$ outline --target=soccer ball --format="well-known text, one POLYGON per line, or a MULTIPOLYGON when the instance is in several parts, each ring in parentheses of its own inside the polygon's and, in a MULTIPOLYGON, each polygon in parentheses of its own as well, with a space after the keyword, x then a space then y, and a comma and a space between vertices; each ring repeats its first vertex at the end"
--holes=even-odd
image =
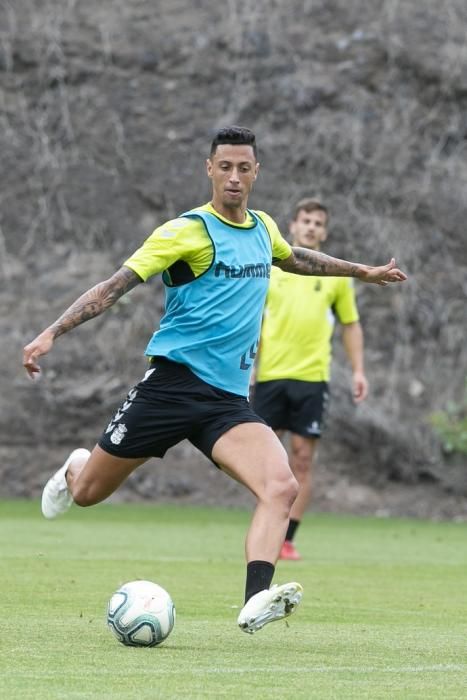
POLYGON ((152 647, 161 644, 168 636, 173 628, 175 620, 175 608, 172 600, 167 591, 160 586, 152 582, 143 580, 136 580, 123 585, 113 594, 108 604, 107 615, 108 626, 119 641, 126 646, 137 646, 152 647))

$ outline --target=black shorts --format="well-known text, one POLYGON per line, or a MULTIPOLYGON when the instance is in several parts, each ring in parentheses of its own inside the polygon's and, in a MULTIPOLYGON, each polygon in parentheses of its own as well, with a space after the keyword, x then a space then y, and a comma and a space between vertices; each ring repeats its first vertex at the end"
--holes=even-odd
POLYGON ((212 386, 201 380, 184 365, 156 356, 142 380, 131 390, 102 435, 98 443, 103 450, 117 457, 134 458, 163 457, 167 450, 184 439, 188 440, 210 459, 214 443, 227 431, 238 424, 251 422, 264 423, 253 411, 247 398, 212 386))
POLYGON ((275 430, 287 430, 304 437, 319 438, 322 432, 329 402, 329 383, 324 381, 312 382, 289 379, 281 379, 262 382, 257 383, 254 387, 252 404, 255 412, 264 419, 269 426, 275 430))

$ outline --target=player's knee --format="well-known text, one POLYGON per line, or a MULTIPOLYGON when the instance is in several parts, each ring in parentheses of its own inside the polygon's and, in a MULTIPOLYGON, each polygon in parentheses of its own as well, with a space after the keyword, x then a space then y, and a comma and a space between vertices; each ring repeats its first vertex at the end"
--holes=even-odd
POLYGON ((300 485, 297 480, 295 476, 294 475, 290 486, 290 506, 291 508, 293 504, 298 495, 298 493, 300 489, 300 485))
POLYGON ((292 473, 288 479, 283 483, 282 496, 282 503, 288 515, 291 508, 297 497, 299 490, 299 483, 292 473))
POLYGON ((299 490, 299 483, 295 476, 292 475, 288 482, 286 496, 286 501, 289 509, 291 508, 297 497, 299 490))
POLYGON ((295 459, 293 462, 293 471, 299 482, 306 480, 309 476, 311 471, 311 462, 307 459, 295 459))
POLYGON ((288 473, 268 483, 266 491, 266 500, 280 504, 287 509, 290 509, 296 498, 298 493, 299 487, 298 481, 289 470, 288 473))
POLYGON ((312 456, 309 450, 301 448, 297 448, 292 451, 292 462, 294 474, 301 480, 307 477, 311 470, 312 460, 312 456))
POLYGON ((77 505, 81 507, 86 507, 94 505, 98 503, 102 499, 96 498, 95 491, 93 494, 93 489, 88 486, 90 485, 80 485, 78 484, 72 487, 72 492, 73 502, 77 505))

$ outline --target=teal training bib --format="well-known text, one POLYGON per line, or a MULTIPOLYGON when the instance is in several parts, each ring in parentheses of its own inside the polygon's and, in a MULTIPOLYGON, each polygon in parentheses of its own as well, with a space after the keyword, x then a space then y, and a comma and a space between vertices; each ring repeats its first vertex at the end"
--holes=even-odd
POLYGON ((262 314, 270 277, 272 258, 271 240, 265 224, 254 212, 249 211, 254 223, 248 228, 228 224, 213 214, 195 209, 181 215, 190 218, 196 217, 202 219, 213 245, 214 254, 211 266, 197 278, 181 285, 170 285, 166 278, 166 311, 160 323, 160 328, 153 335, 146 349, 146 356, 160 355, 187 366, 200 378, 211 385, 239 395, 248 396, 249 380, 259 341, 262 314))

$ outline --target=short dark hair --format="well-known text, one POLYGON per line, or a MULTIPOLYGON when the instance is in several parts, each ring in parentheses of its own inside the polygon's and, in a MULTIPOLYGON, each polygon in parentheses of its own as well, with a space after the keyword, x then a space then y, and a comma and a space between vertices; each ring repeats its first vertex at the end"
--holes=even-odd
POLYGON ((257 158, 257 150, 255 134, 248 128, 239 126, 228 126, 218 130, 211 144, 210 157, 214 155, 218 146, 223 144, 234 145, 247 145, 252 147, 256 160, 257 158))
POLYGON ((310 213, 317 210, 322 211, 326 214, 327 220, 328 222, 329 218, 329 212, 327 207, 323 204, 316 198, 304 198, 297 202, 294 208, 293 215, 293 219, 295 222, 301 210, 310 213))

